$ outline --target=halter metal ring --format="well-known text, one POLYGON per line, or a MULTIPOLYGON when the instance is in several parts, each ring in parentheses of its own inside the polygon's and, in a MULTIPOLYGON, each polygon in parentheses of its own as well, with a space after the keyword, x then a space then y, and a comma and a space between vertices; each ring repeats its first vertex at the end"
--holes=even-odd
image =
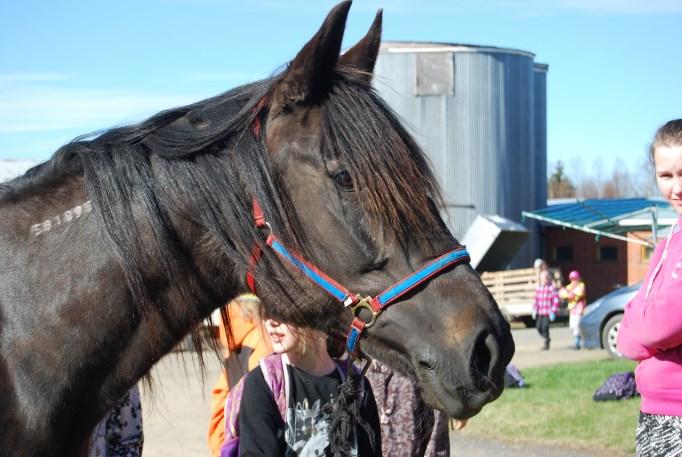
POLYGON ((380 313, 373 308, 370 304, 372 297, 367 296, 367 297, 361 299, 355 304, 350 307, 354 317, 359 317, 359 314, 362 308, 367 309, 372 315, 370 321, 365 323, 365 330, 374 326, 380 313))
POLYGON ((354 373, 354 366, 355 362, 365 361, 359 371, 359 376, 364 377, 369 369, 373 361, 372 359, 363 354, 358 355, 358 356, 351 354, 347 361, 347 373, 354 373))

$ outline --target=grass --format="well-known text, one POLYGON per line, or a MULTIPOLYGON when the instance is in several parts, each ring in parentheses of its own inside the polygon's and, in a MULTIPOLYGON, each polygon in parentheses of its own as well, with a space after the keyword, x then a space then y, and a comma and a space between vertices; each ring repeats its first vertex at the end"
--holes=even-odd
POLYGON ((576 448, 584 448, 606 452, 632 455, 634 451, 634 437, 639 411, 639 397, 629 400, 598 402, 592 400, 592 394, 609 375, 621 371, 634 371, 634 362, 619 360, 607 360, 545 366, 525 369, 522 373, 530 387, 519 389, 506 389, 500 398, 483 409, 481 413, 470 420, 466 428, 458 433, 482 436, 508 441, 538 443, 576 448))

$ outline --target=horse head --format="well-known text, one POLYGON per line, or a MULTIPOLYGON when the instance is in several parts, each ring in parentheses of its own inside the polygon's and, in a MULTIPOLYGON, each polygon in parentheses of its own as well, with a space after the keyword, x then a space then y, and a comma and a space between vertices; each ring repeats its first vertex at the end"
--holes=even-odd
MULTIPOLYGON (((439 197, 436 182, 420 149, 393 114, 371 89, 372 73, 379 49, 381 30, 381 11, 366 36, 344 54, 339 56, 350 1, 335 6, 317 32, 270 87, 260 103, 256 129, 266 147, 267 153, 295 210, 303 234, 306 253, 314 265, 351 291, 374 296, 437 257, 460 246, 442 221, 437 208, 439 197)), ((467 418, 477 413, 484 404, 498 397, 503 387, 503 374, 514 348, 509 327, 487 289, 468 265, 457 265, 415 288, 380 315, 361 343, 362 351, 418 378, 427 402, 454 417, 467 418)), ((295 307, 262 292, 267 313, 300 324, 321 327, 331 333, 345 332, 353 317, 343 306, 315 288, 307 287, 300 275, 292 274, 291 287, 300 289, 295 307)))

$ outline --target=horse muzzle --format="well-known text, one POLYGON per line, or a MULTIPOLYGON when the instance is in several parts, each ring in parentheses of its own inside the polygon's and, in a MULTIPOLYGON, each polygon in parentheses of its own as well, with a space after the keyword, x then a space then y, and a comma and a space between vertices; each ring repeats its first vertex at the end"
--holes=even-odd
POLYGON ((500 397, 504 387, 504 371, 514 352, 514 343, 510 333, 494 334, 487 330, 482 330, 472 337, 470 342, 461 344, 455 354, 437 353, 432 346, 414 352, 412 363, 415 368, 415 373, 423 388, 422 393, 424 400, 429 406, 443 411, 451 417, 459 419, 465 419, 476 415, 484 405, 500 397))

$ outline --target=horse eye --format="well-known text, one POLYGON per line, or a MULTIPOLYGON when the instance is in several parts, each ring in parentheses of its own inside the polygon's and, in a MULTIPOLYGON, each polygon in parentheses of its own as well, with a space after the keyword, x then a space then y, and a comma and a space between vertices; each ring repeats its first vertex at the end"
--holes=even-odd
POLYGON ((333 175, 333 179, 336 185, 342 189, 349 191, 353 190, 353 182, 352 178, 350 174, 347 170, 341 170, 333 175))
POLYGON ((281 108, 281 114, 287 115, 288 114, 292 113, 294 110, 294 103, 290 101, 284 103, 281 108))

